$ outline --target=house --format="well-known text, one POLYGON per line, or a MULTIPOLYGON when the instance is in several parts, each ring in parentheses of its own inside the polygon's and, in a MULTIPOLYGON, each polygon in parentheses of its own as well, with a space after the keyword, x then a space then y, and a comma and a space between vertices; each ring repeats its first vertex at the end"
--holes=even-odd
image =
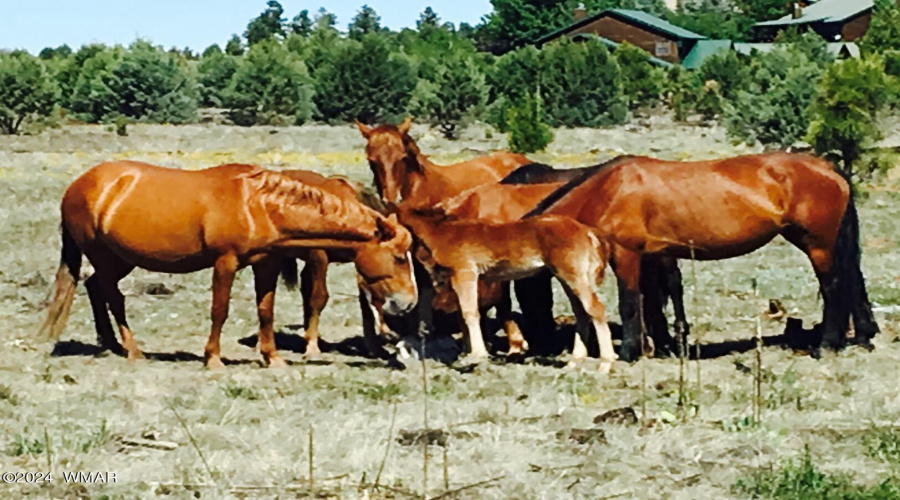
POLYGON ((680 64, 691 52, 699 41, 706 40, 704 36, 679 27, 655 16, 641 11, 626 9, 609 9, 592 16, 587 16, 587 12, 580 6, 575 12, 575 23, 547 35, 534 42, 538 47, 566 36, 574 38, 597 37, 606 43, 616 45, 627 42, 643 49, 659 61, 680 64))
POLYGON ((792 4, 792 11, 783 17, 776 20, 761 22, 754 25, 754 38, 760 42, 770 42, 775 39, 780 32, 790 28, 795 28, 802 31, 813 30, 829 42, 845 41, 850 42, 862 37, 868 29, 872 16, 874 4, 873 0, 820 0, 811 4, 799 1, 792 4))

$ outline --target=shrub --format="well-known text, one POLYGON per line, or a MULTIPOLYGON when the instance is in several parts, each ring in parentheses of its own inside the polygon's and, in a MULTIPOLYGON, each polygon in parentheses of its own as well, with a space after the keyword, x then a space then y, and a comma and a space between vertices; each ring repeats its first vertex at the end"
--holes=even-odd
POLYGON ((614 51, 614 55, 620 69, 623 93, 628 102, 631 109, 649 106, 657 102, 662 92, 665 73, 651 64, 647 52, 629 43, 624 43, 614 51))
POLYGON ((449 139, 456 138, 460 127, 466 118, 483 107, 487 97, 487 88, 484 75, 475 62, 472 56, 464 54, 453 54, 440 61, 435 69, 432 77, 420 79, 413 93, 410 105, 411 113, 426 119, 431 124, 440 128, 444 136, 449 139))
POLYGON ((889 99, 896 91, 893 80, 885 75, 883 59, 875 54, 862 59, 850 59, 836 63, 829 67, 821 81, 811 109, 812 118, 807 139, 815 147, 817 154, 824 155, 833 151, 839 152, 844 170, 851 174, 865 147, 879 140, 882 136, 877 120, 880 111, 884 109, 889 99))
POLYGON ((809 124, 808 110, 824 68, 812 60, 804 52, 793 47, 775 49, 771 52, 754 56, 749 68, 747 87, 737 92, 734 101, 725 107, 724 122, 730 136, 749 143, 757 141, 786 148, 805 137, 809 124))
POLYGON ((128 136, 127 126, 129 122, 127 118, 120 115, 115 118, 114 123, 117 136, 128 136))
POLYGON ((74 88, 70 104, 81 119, 91 122, 103 121, 121 115, 134 119, 160 123, 185 123, 195 120, 197 103, 195 96, 194 81, 182 56, 166 52, 140 39, 125 50, 119 47, 111 49, 104 48, 97 52, 85 62, 74 88))
POLYGON ((43 62, 35 57, 23 52, 15 53, 0 53, 0 134, 18 134, 26 121, 42 117, 48 117, 52 114, 58 94, 57 84, 49 75, 43 62))
POLYGON ((900 7, 895 0, 875 0, 875 6, 870 26, 860 43, 864 51, 878 53, 890 50, 900 51, 900 7))
POLYGON ((664 83, 669 108, 674 112, 674 118, 678 121, 686 121, 691 114, 694 113, 703 88, 703 85, 697 72, 686 70, 680 66, 673 66, 668 72, 667 77, 664 83))
POLYGON ((275 40, 264 40, 252 46, 234 74, 228 87, 223 93, 223 106, 229 109, 229 117, 236 125, 247 126, 259 124, 277 124, 278 115, 291 117, 295 123, 300 124, 310 120, 314 112, 312 83, 302 60, 275 40))
POLYGON ((356 119, 368 123, 395 119, 405 113, 416 79, 412 66, 401 54, 392 54, 384 35, 369 34, 362 37, 361 41, 349 40, 338 40, 323 65, 315 72, 316 104, 321 118, 330 122, 346 122, 356 119))
POLYGON ((540 151, 546 148, 553 141, 553 133, 551 127, 546 123, 542 107, 542 100, 538 91, 537 93, 527 95, 507 110, 507 128, 509 132, 509 147, 511 151, 525 154, 540 151))
POLYGON ((199 103, 204 106, 215 107, 221 107, 223 100, 223 93, 237 69, 239 63, 235 57, 224 53, 217 45, 213 45, 204 51, 202 58, 197 67, 198 74, 198 85, 199 103))
POLYGON ((540 82, 547 116, 553 126, 586 126, 591 127, 624 123, 628 117, 627 102, 623 93, 620 67, 604 45, 599 40, 591 39, 581 42, 573 42, 566 38, 547 46, 541 54, 543 61, 541 79, 534 78, 526 88, 533 88, 535 80, 540 82))

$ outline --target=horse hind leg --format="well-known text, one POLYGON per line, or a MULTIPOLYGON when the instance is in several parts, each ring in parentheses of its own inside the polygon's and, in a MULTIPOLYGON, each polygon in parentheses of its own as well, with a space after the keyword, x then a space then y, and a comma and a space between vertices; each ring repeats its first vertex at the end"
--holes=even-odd
POLYGON ((807 254, 819 282, 824 305, 823 311, 821 347, 825 349, 838 350, 844 346, 850 319, 851 308, 847 298, 841 296, 841 284, 837 264, 835 260, 833 246, 819 244, 806 231, 793 227, 783 232, 784 237, 790 242, 807 254))
POLYGON ((108 350, 116 354, 125 355, 125 351, 117 339, 110 320, 108 306, 103 287, 95 273, 85 281, 85 285, 91 305, 97 338, 98 345, 103 349, 108 350))
POLYGON ((144 357, 142 353, 138 348, 135 340, 133 332, 128 325, 125 310, 125 305, 124 296, 119 289, 118 284, 119 279, 101 277, 100 279, 109 309, 119 328, 122 341, 122 346, 129 361, 135 361, 144 357))
POLYGON ((277 286, 279 268, 281 264, 278 260, 270 259, 253 265, 255 292, 256 296, 258 319, 260 327, 258 336, 259 340, 258 344, 260 353, 266 366, 273 368, 286 366, 285 361, 278 354, 274 340, 274 316, 275 294, 277 286))
POLYGON ((511 286, 511 282, 504 282, 502 285, 502 297, 500 302, 497 306, 497 316, 503 323, 503 327, 508 339, 509 347, 507 353, 508 357, 519 357, 523 356, 528 347, 522 332, 512 315, 511 286))

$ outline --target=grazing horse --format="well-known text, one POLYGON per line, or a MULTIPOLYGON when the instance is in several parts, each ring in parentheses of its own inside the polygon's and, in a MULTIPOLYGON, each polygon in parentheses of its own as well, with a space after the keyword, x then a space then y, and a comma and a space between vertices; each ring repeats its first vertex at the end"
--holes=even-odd
MULTIPOLYGON (((398 126, 385 124, 374 128, 357 122, 358 129, 367 142, 366 153, 378 193, 384 201, 395 206, 404 203, 419 207, 430 207, 475 186, 498 182, 515 169, 531 162, 524 155, 510 153, 497 153, 449 165, 435 165, 424 155, 409 134, 412 121, 408 118, 398 126)), ((423 296, 419 312, 422 322, 429 328, 433 328, 432 311, 454 312, 452 308, 458 301, 446 292, 433 296, 429 276, 417 265, 416 276, 423 296)), ((483 308, 497 307, 502 308, 511 307, 511 298, 498 283, 482 282, 479 286, 479 302, 483 308)), ((418 318, 410 318, 416 325, 409 327, 415 331, 419 328, 418 318)))
MULTIPOLYGON (((304 337, 306 341, 305 357, 316 358, 322 354, 319 345, 320 332, 319 327, 321 313, 330 298, 327 287, 327 267, 329 263, 353 263, 354 252, 343 249, 326 250, 320 249, 308 249, 299 254, 299 258, 305 262, 303 270, 299 275, 299 284, 303 302, 304 324, 304 337)), ((295 169, 278 171, 283 175, 347 200, 355 200, 384 214, 387 210, 375 195, 343 178, 337 177, 328 177, 312 171, 295 169)), ((363 328, 366 345, 371 355, 379 356, 383 355, 377 332, 382 325, 380 311, 373 315, 364 288, 360 286, 360 299, 363 315, 363 328)), ((282 266, 282 276, 290 289, 298 285, 298 272, 295 259, 286 259, 282 266)))
POLYGON ((620 356, 627 361, 635 360, 640 354, 642 331, 640 323, 640 262, 643 255, 671 257, 680 259, 717 260, 740 256, 756 250, 780 234, 807 255, 817 276, 824 301, 822 347, 836 349, 844 346, 851 313, 854 319, 856 342, 867 344, 879 329, 872 317, 859 264, 858 222, 848 182, 825 161, 811 156, 778 152, 699 162, 673 162, 644 157, 625 158, 568 183, 546 199, 528 215, 551 214, 566 215, 592 227, 611 242, 611 263, 618 278, 624 282, 627 315, 623 315, 624 339, 620 356))
MULTIPOLYGON (((482 278, 493 281, 508 281, 532 275, 547 268, 562 282, 577 318, 577 333, 572 356, 577 363, 588 355, 584 342, 588 337, 592 323, 597 332, 601 359, 609 363, 616 359, 603 305, 594 290, 595 284, 601 284, 608 258, 608 245, 596 237, 590 228, 568 217, 556 216, 543 216, 503 223, 492 223, 484 220, 456 219, 433 215, 433 211, 400 206, 400 221, 410 228, 420 243, 417 247, 416 258, 424 264, 439 286, 447 281, 456 293, 465 324, 471 357, 482 360, 488 356, 482 335, 477 300, 477 282, 482 278)), ((511 345, 522 340, 513 337, 509 339, 511 345)))
MULTIPOLYGON (((550 186, 560 187, 564 183, 585 175, 589 175, 606 166, 631 157, 620 156, 602 164, 588 167, 568 169, 557 169, 544 164, 531 164, 520 167, 503 179, 499 185, 486 185, 470 190, 468 199, 455 201, 459 208, 449 209, 448 213, 455 213, 460 210, 468 210, 471 214, 477 204, 483 218, 492 213, 522 216, 536 206, 546 196, 552 192, 550 186), (519 186, 545 186, 530 189, 519 186)), ((673 353, 679 348, 669 333, 664 307, 671 297, 675 314, 675 331, 682 340, 689 332, 684 306, 682 280, 676 259, 644 256, 641 263, 642 270, 640 287, 644 300, 643 315, 649 338, 653 340, 655 354, 662 355, 673 353)), ((552 311, 553 298, 549 272, 543 272, 535 276, 515 282, 516 294, 526 319, 524 332, 530 346, 538 353, 549 352, 544 346, 547 340, 541 333, 553 330, 554 322, 552 311)), ((620 287, 619 296, 624 295, 624 289, 620 287)))
POLYGON ((231 288, 236 272, 247 265, 253 268, 260 329, 259 349, 265 363, 271 367, 285 364, 275 349, 273 334, 274 298, 279 269, 284 258, 299 256, 311 249, 342 250, 352 253, 355 266, 365 282, 365 292, 385 302, 387 312, 402 313, 412 308, 418 299, 409 256, 412 236, 393 218, 386 218, 361 204, 341 198, 285 176, 251 165, 225 165, 198 171, 182 171, 135 162, 125 161, 99 164, 80 176, 67 188, 62 201, 62 255, 55 285, 55 294, 42 330, 57 339, 64 327, 73 300, 83 254, 96 270, 86 282, 100 345, 126 354, 130 360, 142 357, 126 320, 124 298, 117 283, 137 266, 155 272, 188 273, 213 267, 211 330, 205 350, 206 366, 221 369, 219 338, 228 314, 231 288), (122 336, 121 347, 114 337, 107 310, 113 314, 122 336))

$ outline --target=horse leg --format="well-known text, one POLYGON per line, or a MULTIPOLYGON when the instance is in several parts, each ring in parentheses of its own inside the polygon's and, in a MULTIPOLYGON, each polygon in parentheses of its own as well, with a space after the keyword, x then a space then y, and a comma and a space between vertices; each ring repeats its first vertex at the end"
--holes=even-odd
MULTIPOLYGON (((687 321, 684 303, 684 293, 682 275, 676 258, 663 257, 660 260, 662 266, 660 273, 664 275, 665 283, 669 297, 672 302, 675 316, 674 329, 678 342, 685 342, 690 332, 689 325, 687 321)), ((680 349, 682 345, 676 346, 680 349)))
POLYGON ((822 338, 821 347, 826 349, 837 350, 843 347, 846 339, 846 332, 849 326, 851 306, 845 298, 841 297, 842 285, 834 254, 833 248, 829 248, 824 245, 817 245, 815 241, 806 231, 795 227, 792 227, 782 233, 788 241, 807 254, 819 282, 824 305, 822 325, 822 338))
POLYGON ((85 285, 91 305, 97 338, 99 346, 105 350, 109 350, 120 355, 124 355, 125 351, 116 338, 109 316, 108 304, 104 294, 102 286, 97 275, 95 273, 85 281, 85 285))
POLYGON ((301 275, 301 293, 303 298, 304 318, 304 332, 306 343, 304 356, 311 358, 318 358, 321 354, 319 343, 319 325, 321 313, 330 297, 327 288, 327 274, 328 258, 326 252, 321 250, 314 250, 310 252, 301 275))
POLYGON ((618 245, 613 245, 611 262, 618 281, 619 295, 619 310, 623 326, 623 339, 620 349, 619 357, 625 361, 631 362, 636 361, 640 358, 644 347, 642 300, 640 289, 640 254, 624 248, 618 245))
POLYGON ((652 355, 666 356, 671 354, 674 344, 668 330, 668 325, 664 310, 667 299, 666 287, 661 278, 663 271, 662 263, 658 257, 644 255, 641 259, 640 284, 640 289, 643 300, 642 309, 648 337, 653 339, 655 349, 652 355))
POLYGON ((552 351, 551 342, 551 335, 556 331, 556 325, 553 313, 552 273, 548 270, 542 270, 541 272, 531 277, 514 281, 514 286, 516 295, 524 320, 522 324, 524 337, 528 342, 530 351, 537 355, 547 355, 552 351))
POLYGON ((500 302, 497 306, 497 316, 503 323, 503 327, 508 339, 509 346, 507 355, 511 357, 524 355, 527 349, 527 345, 524 336, 513 317, 512 312, 511 284, 509 281, 502 283, 502 297, 500 302))
POLYGON ((379 358, 385 358, 387 354, 382 345, 382 340, 380 335, 385 333, 385 328, 381 310, 372 303, 367 294, 360 280, 359 289, 359 302, 361 310, 363 325, 364 341, 367 349, 372 357, 379 358))
POLYGON ((274 313, 275 293, 277 285, 280 261, 276 259, 266 259, 253 266, 257 310, 260 327, 258 338, 259 351, 266 365, 274 368, 287 366, 285 362, 278 354, 274 340, 274 313))
POLYGON ((479 360, 488 358, 488 352, 485 345, 481 329, 478 302, 478 274, 473 270, 454 271, 451 280, 451 284, 458 297, 460 309, 465 325, 470 351, 469 356, 473 359, 479 360))
POLYGON ((239 265, 237 257, 232 254, 220 256, 215 263, 213 271, 213 297, 211 311, 211 318, 212 324, 209 338, 205 348, 206 367, 210 369, 223 369, 224 365, 220 356, 220 337, 223 326, 228 316, 229 310, 230 295, 235 275, 239 265))

